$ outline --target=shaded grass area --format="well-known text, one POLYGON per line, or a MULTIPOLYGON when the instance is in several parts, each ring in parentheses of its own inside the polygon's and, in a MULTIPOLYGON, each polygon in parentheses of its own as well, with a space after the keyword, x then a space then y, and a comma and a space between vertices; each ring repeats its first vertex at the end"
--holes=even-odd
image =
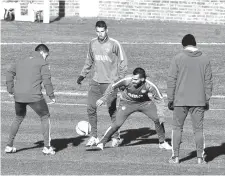
MULTIPOLYGON (((68 174, 76 175, 83 174, 99 174, 97 175, 111 174, 115 175, 120 174, 138 175, 164 174, 168 175, 181 174, 194 174, 217 175, 224 174, 224 163, 225 159, 224 150, 224 130, 225 121, 223 117, 223 111, 210 111, 206 112, 204 127, 206 142, 206 158, 209 163, 207 166, 196 165, 196 157, 195 146, 190 117, 185 121, 184 130, 181 147, 180 156, 182 161, 180 165, 176 166, 168 164, 168 160, 171 155, 170 151, 158 150, 158 139, 155 131, 153 122, 141 113, 135 113, 129 117, 121 128, 121 137, 124 139, 121 146, 117 148, 111 148, 111 142, 107 143, 106 147, 104 151, 97 151, 95 147, 91 148, 85 148, 88 137, 78 136, 75 131, 75 125, 81 120, 87 120, 86 110, 86 106, 60 106, 56 104, 54 105, 48 105, 51 113, 51 120, 52 144, 55 148, 57 152, 55 156, 43 156, 41 152, 43 145, 43 140, 41 132, 39 117, 28 107, 27 116, 22 124, 15 141, 15 145, 19 151, 16 154, 6 155, 2 149, 1 154, 1 175, 22 174, 39 174, 43 175, 68 174)), ((4 103, 7 98, 4 93, 4 99, 2 103, 1 122, 1 146, 4 150, 8 137, 9 127, 14 117, 14 105, 4 103)), ((98 125, 99 129, 98 132, 100 138, 111 123, 106 108, 103 107, 98 110, 98 125)), ((172 128, 172 115, 168 110, 165 124, 167 141, 171 141, 170 137, 172 128)), ((65 96, 59 100, 70 102, 74 98, 65 96)), ((81 103, 84 98, 73 100, 77 103, 81 103)), ((214 104, 220 103, 215 101, 214 104)))

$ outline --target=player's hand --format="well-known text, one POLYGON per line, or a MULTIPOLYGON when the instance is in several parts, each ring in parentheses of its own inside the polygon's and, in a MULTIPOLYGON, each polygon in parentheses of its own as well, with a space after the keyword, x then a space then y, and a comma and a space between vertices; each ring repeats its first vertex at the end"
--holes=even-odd
POLYGON ((50 103, 48 104, 52 104, 56 103, 56 102, 55 98, 52 98, 50 103))
POLYGON ((206 111, 209 110, 209 102, 206 102, 206 104, 204 108, 206 111))
POLYGON ((165 118, 164 117, 160 117, 159 119, 160 125, 164 123, 165 123, 165 118))
POLYGON ((77 80, 77 84, 79 84, 80 85, 84 78, 85 77, 80 75, 77 80))
POLYGON ((104 102, 103 100, 99 99, 98 101, 97 99, 96 105, 97 107, 101 106, 104 102))
POLYGON ((168 109, 173 111, 174 109, 174 105, 173 101, 169 101, 168 104, 168 109))

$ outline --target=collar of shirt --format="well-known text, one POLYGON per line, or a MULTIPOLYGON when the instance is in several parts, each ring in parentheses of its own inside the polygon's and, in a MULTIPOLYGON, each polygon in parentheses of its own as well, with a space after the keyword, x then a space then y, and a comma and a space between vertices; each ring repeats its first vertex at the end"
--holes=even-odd
POLYGON ((102 44, 107 42, 109 37, 108 36, 107 34, 105 38, 103 39, 105 40, 101 40, 98 38, 99 43, 101 43, 102 44))

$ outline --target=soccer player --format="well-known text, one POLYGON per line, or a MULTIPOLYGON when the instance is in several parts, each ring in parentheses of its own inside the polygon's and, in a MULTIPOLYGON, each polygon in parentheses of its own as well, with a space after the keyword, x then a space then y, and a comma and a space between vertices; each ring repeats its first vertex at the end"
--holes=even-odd
POLYGON ((8 153, 12 153, 16 152, 16 148, 13 145, 14 139, 17 133, 20 126, 26 115, 26 108, 28 104, 40 117, 41 121, 41 126, 44 139, 44 147, 42 151, 44 154, 51 155, 56 154, 50 144, 50 115, 48 107, 41 91, 42 87, 41 85, 43 82, 47 94, 53 103, 55 102, 55 99, 49 66, 46 60, 49 54, 49 50, 47 46, 43 44, 39 44, 35 49, 35 51, 31 52, 30 56, 24 58, 13 64, 7 72, 6 77, 7 90, 11 96, 15 98, 15 106, 16 116, 11 126, 8 142, 4 152, 8 153), (15 86, 14 83, 14 77, 15 79, 15 86))
MULTIPOLYGON (((99 138, 97 136, 97 111, 96 102, 104 93, 108 86, 108 85, 125 76, 127 69, 127 59, 123 48, 120 43, 116 40, 108 37, 108 31, 106 23, 103 21, 97 21, 95 27, 97 35, 97 38, 95 38, 89 43, 89 47, 86 61, 84 66, 77 80, 77 83, 80 84, 90 71, 93 66, 94 68, 94 74, 93 78, 90 82, 88 92, 88 97, 87 110, 89 121, 91 125, 91 130, 90 137, 86 145, 86 146, 90 146, 95 145, 99 142, 99 138)), ((115 121, 116 106, 117 96, 116 90, 107 101, 108 111, 112 121, 115 121)), ((112 138, 112 147, 117 146, 120 139, 118 131, 112 138)))
POLYGON ((122 125, 128 117, 130 115, 135 112, 141 112, 148 116, 155 124, 155 128, 159 138, 159 148, 163 148, 169 150, 172 148, 165 140, 164 117, 164 100, 158 88, 153 83, 146 79, 146 74, 144 69, 138 67, 133 71, 133 75, 128 76, 122 79, 117 82, 110 85, 106 91, 104 96, 97 101, 96 104, 97 106, 101 106, 114 91, 119 88, 123 87, 124 90, 121 95, 120 100, 119 108, 117 112, 116 121, 115 120, 109 128, 108 128, 103 137, 98 144, 97 147, 102 150, 107 142, 110 138, 122 125))
POLYGON ((195 140, 196 144, 197 154, 197 164, 207 163, 204 160, 204 141, 203 128, 204 112, 209 109, 209 101, 212 94, 212 90, 213 86, 211 66, 209 58, 199 50, 196 46, 196 41, 194 36, 190 34, 186 34, 182 39, 183 51, 177 55, 173 59, 169 69, 167 84, 168 108, 173 111, 173 119, 172 142, 172 156, 169 161, 170 163, 179 164, 179 153, 184 122, 189 112, 191 117, 195 140))

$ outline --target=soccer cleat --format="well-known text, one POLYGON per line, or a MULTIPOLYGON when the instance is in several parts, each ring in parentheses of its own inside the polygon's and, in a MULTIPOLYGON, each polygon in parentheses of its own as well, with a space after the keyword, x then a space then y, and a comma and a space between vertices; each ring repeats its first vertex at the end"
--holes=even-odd
POLYGON ((55 152, 52 147, 44 147, 42 151, 44 153, 42 154, 49 155, 54 155, 55 153, 55 152))
POLYGON ((203 157, 198 157, 197 159, 197 163, 200 164, 207 164, 207 163, 203 157))
POLYGON ((86 147, 91 147, 89 146, 97 145, 99 143, 99 139, 92 136, 88 141, 86 145, 86 147))
POLYGON ((16 148, 12 146, 13 147, 7 146, 6 145, 5 152, 6 153, 15 153, 16 152, 16 148))
POLYGON ((172 150, 172 146, 170 146, 165 140, 163 143, 159 144, 159 148, 161 149, 172 150))
POLYGON ((179 164, 179 158, 174 156, 173 156, 169 159, 169 163, 172 164, 179 164))
POLYGON ((111 146, 114 147, 118 147, 122 142, 120 138, 112 138, 112 142, 111 146))
POLYGON ((97 148, 101 149, 102 151, 104 148, 104 147, 103 143, 99 143, 98 145, 97 143, 97 148))

